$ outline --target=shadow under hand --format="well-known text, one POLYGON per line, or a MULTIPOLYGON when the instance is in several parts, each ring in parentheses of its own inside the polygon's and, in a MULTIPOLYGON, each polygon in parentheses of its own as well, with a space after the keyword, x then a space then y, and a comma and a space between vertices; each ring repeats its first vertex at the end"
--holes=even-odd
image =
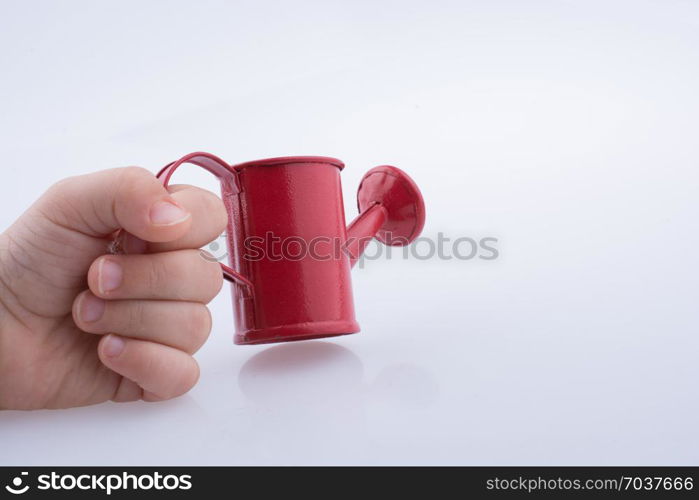
POLYGON ((238 379, 241 390, 251 401, 268 406, 287 405, 326 405, 331 401, 342 399, 356 400, 361 390, 363 382, 363 364, 353 352, 346 348, 333 343, 314 341, 306 341, 275 346, 253 356, 241 368, 238 379))

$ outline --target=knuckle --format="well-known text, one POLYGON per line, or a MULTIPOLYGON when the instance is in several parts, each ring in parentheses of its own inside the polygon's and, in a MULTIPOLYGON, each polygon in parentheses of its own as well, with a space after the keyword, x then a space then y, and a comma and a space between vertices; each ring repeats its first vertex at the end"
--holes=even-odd
POLYGON ((144 283, 147 288, 146 293, 154 297, 158 296, 163 283, 163 277, 168 275, 167 267, 163 260, 156 255, 146 259, 148 263, 143 274, 144 283))
POLYGON ((138 300, 140 301, 134 301, 129 304, 127 316, 128 331, 137 336, 142 335, 145 329, 146 307, 146 302, 138 300))
POLYGON ((203 301, 207 303, 213 299, 219 292, 222 287, 223 281, 221 270, 218 262, 207 260, 200 249, 187 250, 187 273, 191 283, 195 283, 194 287, 192 291, 196 290, 197 300, 203 301))
POLYGON ((125 167, 122 167, 115 170, 118 177, 121 182, 124 183, 136 182, 148 177, 148 178, 153 177, 153 174, 148 170, 142 167, 134 166, 129 166, 125 167))
POLYGON ((117 199, 129 199, 130 196, 138 192, 139 186, 151 179, 155 178, 153 174, 145 168, 133 166, 130 166, 113 169, 115 190, 118 194, 117 199))
POLYGON ((219 197, 212 193, 207 191, 205 196, 207 207, 207 212, 212 228, 215 232, 220 233, 224 231, 228 222, 228 215, 222 200, 219 197))
POLYGON ((212 326, 212 321, 210 313, 206 306, 199 304, 194 308, 190 317, 190 327, 188 332, 191 336, 191 350, 196 351, 204 344, 208 337, 212 326))
POLYGON ((158 397, 166 400, 181 396, 186 393, 194 387, 198 381, 200 374, 199 366, 194 358, 188 356, 188 360, 182 360, 182 365, 178 367, 178 376, 172 378, 171 382, 167 387, 163 387, 158 393, 158 397))
POLYGON ((207 283, 206 298, 208 302, 218 295, 223 285, 223 277, 220 265, 216 262, 211 262, 204 259, 199 256, 199 257, 205 264, 207 283))
POLYGON ((70 190, 80 176, 71 176, 59 180, 54 183, 48 188, 47 192, 54 194, 62 194, 70 190))
POLYGON ((78 199, 83 195, 80 191, 81 178, 85 176, 72 176, 60 180, 51 185, 37 203, 37 207, 42 214, 49 220, 59 221, 63 224, 68 225, 70 220, 80 216, 78 199))
POLYGON ((199 380, 200 374, 200 369, 198 364, 195 359, 190 357, 191 363, 191 369, 186 371, 183 378, 183 382, 184 390, 182 394, 187 392, 193 388, 199 380))

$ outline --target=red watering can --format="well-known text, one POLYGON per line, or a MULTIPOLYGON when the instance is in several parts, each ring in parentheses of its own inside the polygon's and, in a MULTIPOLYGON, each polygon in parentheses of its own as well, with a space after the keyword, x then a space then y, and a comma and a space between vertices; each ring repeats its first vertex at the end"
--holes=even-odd
POLYGON ((398 168, 390 166, 375 167, 365 174, 358 189, 359 216, 346 227, 345 222, 340 177, 344 164, 336 159, 325 157, 287 157, 259 160, 231 166, 210 153, 192 153, 162 168, 158 175, 165 186, 179 165, 190 163, 204 168, 220 179, 223 201, 228 213, 227 243, 230 266, 221 264, 225 278, 233 283, 232 295, 236 327, 235 344, 257 344, 310 339, 356 333, 361 329, 355 319, 350 270, 373 237, 385 244, 399 246, 406 245, 418 237, 424 225, 425 209, 420 191, 410 177, 398 168))

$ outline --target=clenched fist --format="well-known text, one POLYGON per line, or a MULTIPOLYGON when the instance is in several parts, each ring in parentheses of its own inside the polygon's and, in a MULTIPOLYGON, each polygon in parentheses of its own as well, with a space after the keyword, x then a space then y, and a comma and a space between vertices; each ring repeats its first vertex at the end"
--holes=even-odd
POLYGON ((93 404, 105 401, 156 401, 176 397, 188 391, 198 380, 199 368, 192 355, 205 341, 211 328, 211 317, 206 305, 223 286, 220 266, 202 257, 198 248, 215 239, 225 228, 226 214, 221 200, 212 193, 190 186, 171 186, 167 189, 147 170, 129 166, 66 179, 53 186, 10 227, 0 237, 0 409, 60 408, 93 404))

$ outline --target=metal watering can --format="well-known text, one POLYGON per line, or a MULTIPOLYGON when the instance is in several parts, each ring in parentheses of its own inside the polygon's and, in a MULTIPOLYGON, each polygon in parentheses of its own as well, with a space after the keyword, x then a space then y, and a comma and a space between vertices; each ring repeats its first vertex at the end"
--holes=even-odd
POLYGON ((394 166, 380 166, 369 170, 361 180, 357 199, 360 214, 346 227, 340 178, 344 163, 334 158, 309 156, 272 158, 232 165, 209 153, 196 152, 167 165, 157 174, 166 187, 175 169, 188 162, 210 171, 220 180, 222 198, 229 217, 226 242, 228 247, 229 265, 221 264, 224 278, 233 283, 232 295, 236 329, 234 340, 235 344, 259 344, 310 339, 357 333, 360 329, 355 317, 350 272, 369 242, 374 238, 387 245, 405 246, 419 236, 425 221, 424 201, 417 186, 409 176, 394 166))

